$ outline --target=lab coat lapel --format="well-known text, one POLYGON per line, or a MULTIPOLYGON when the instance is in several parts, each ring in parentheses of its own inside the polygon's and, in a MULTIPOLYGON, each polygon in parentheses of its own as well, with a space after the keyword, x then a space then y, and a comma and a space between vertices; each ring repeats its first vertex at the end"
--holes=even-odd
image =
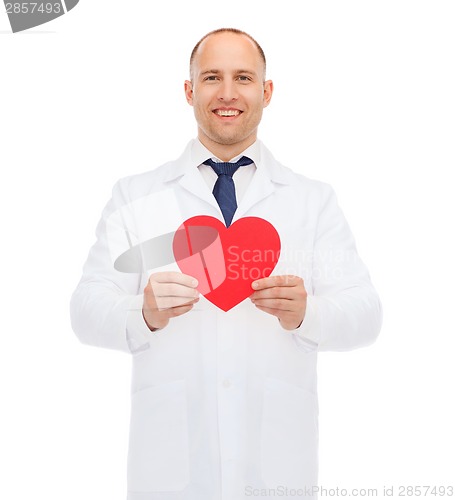
MULTIPOLYGON (((192 140, 187 146, 181 157, 170 166, 165 181, 174 182, 188 193, 192 195, 190 199, 193 199, 195 204, 200 206, 200 213, 208 211, 208 207, 204 208, 204 205, 201 205, 201 200, 206 204, 210 205, 212 213, 214 208, 218 214, 222 214, 214 197, 203 178, 198 169, 203 160, 202 156, 207 157, 207 154, 194 152, 195 140, 192 140)), ((188 203, 189 199, 185 202, 188 203)))
POLYGON ((235 213, 233 221, 242 217, 255 205, 273 193, 277 188, 265 170, 259 166, 256 171, 246 192, 235 213))
POLYGON ((276 161, 267 148, 259 141, 259 155, 255 158, 255 162, 257 169, 245 194, 238 207, 232 222, 245 216, 247 212, 260 202, 270 196, 278 189, 285 185, 289 184, 290 180, 286 171, 280 163, 276 161))
POLYGON ((178 184, 189 195, 182 198, 184 199, 182 208, 187 214, 200 215, 209 215, 218 219, 224 223, 224 219, 220 208, 215 198, 211 192, 208 186, 197 167, 193 167, 186 170, 185 174, 179 179, 178 184))
MULTIPOLYGON (((257 169, 243 198, 239 204, 232 222, 242 217, 253 207, 258 203, 274 193, 281 185, 290 183, 288 177, 280 164, 276 161, 268 150, 262 143, 259 143, 260 151, 258 156, 255 160, 257 169)), ((197 167, 203 161, 198 157, 193 157, 191 153, 192 143, 190 143, 167 180, 177 179, 179 186, 198 199, 193 200, 200 205, 200 213, 206 213, 217 217, 222 221, 224 220, 221 211, 215 198, 208 187, 197 167), (202 200, 206 204, 205 207, 200 204, 202 200)))
POLYGON ((216 208, 219 212, 219 208, 215 198, 209 189, 207 185, 199 171, 197 167, 193 167, 195 168, 188 169, 179 181, 180 186, 187 191, 201 200, 216 208))

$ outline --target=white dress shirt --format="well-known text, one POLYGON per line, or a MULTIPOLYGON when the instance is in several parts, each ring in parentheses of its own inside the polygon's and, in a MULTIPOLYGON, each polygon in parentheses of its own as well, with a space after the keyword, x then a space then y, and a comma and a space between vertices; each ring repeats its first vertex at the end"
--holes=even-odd
MULTIPOLYGON (((237 206, 240 203, 256 171, 256 162, 259 155, 259 147, 257 140, 243 152, 228 161, 233 163, 239 160, 243 155, 253 160, 252 164, 240 167, 233 175, 233 179, 235 187, 237 206)), ((210 190, 212 192, 218 176, 211 166, 203 164, 200 164, 198 168, 210 190)), ((197 139, 194 144, 194 151, 196 155, 206 156, 205 160, 210 158, 217 163, 223 161, 216 157, 197 139)))

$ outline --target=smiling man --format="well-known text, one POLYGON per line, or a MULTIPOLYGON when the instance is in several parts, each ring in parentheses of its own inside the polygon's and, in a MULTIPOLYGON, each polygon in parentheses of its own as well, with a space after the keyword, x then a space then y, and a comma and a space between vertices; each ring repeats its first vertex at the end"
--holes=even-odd
MULTIPOLYGON (((357 253, 353 237, 330 186, 297 174, 279 163, 256 137, 264 108, 272 101, 273 83, 266 79, 266 59, 260 46, 250 35, 235 29, 220 29, 205 35, 194 48, 190 60, 190 78, 184 85, 186 99, 193 108, 199 132, 179 158, 147 173, 119 180, 98 227, 97 240, 90 253, 71 303, 73 329, 84 343, 131 352, 133 359, 131 426, 128 465, 128 500, 237 500, 251 497, 316 498, 318 425, 316 366, 318 351, 353 349, 373 342, 381 329, 381 306, 366 269, 357 253), (226 312, 199 294, 197 279, 181 272, 146 268, 128 273, 119 272, 112 264, 112 244, 108 237, 113 214, 123 212, 118 224, 130 243, 134 240, 144 254, 149 227, 161 221, 159 214, 179 213, 175 228, 191 217, 205 215, 220 220, 227 228, 248 216, 265 220, 278 233, 282 251, 272 275, 251 282, 251 296, 226 312), (143 200, 161 192, 171 193, 157 204, 145 205, 143 200)), ((246 255, 270 255, 267 249, 256 249, 246 255)))

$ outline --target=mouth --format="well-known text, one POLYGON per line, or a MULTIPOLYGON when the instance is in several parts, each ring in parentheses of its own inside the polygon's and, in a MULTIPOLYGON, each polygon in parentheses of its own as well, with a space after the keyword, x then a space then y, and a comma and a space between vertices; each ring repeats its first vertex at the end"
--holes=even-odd
POLYGON ((222 119, 234 119, 244 112, 240 110, 235 108, 218 108, 213 110, 214 114, 222 119))

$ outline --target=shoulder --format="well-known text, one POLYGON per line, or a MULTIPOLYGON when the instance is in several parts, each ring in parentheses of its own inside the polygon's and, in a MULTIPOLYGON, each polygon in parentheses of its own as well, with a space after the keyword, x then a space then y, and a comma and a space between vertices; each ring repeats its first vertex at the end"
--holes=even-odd
POLYGON ((272 178, 275 182, 287 185, 293 190, 302 195, 316 197, 320 199, 326 199, 335 196, 334 190, 330 184, 304 175, 296 172, 294 170, 278 161, 266 147, 261 143, 261 157, 264 161, 264 165, 269 169, 272 178))
POLYGON ((132 195, 139 195, 144 194, 161 187, 166 181, 167 175, 169 171, 175 168, 175 161, 170 161, 149 170, 120 178, 117 182, 116 185, 119 189, 127 191, 132 195))
POLYGON ((130 200, 140 198, 149 194, 171 188, 171 181, 183 174, 184 170, 188 163, 189 156, 188 151, 188 146, 180 157, 145 171, 121 178, 114 184, 113 192, 118 194, 125 198, 130 200))

